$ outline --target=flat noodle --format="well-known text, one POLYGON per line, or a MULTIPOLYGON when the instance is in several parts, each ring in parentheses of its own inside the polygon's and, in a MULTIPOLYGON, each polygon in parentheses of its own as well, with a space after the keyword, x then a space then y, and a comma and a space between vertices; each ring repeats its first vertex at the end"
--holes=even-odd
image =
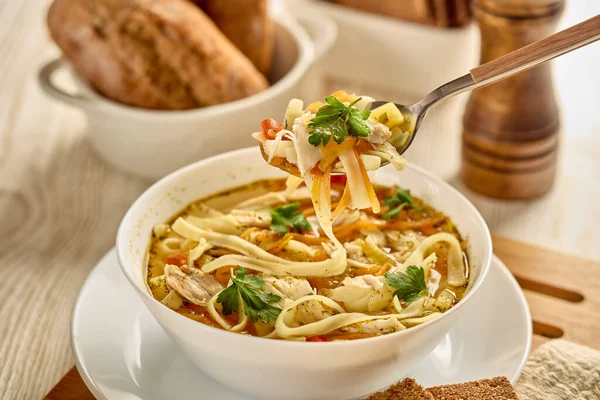
POLYGON ((335 221, 343 212, 349 206, 351 199, 350 192, 348 186, 349 185, 345 185, 343 193, 340 199, 340 200, 332 214, 332 220, 335 221))
MULTIPOLYGON (((346 313, 342 307, 336 302, 324 296, 318 295, 307 295, 287 305, 280 314, 275 324, 275 331, 277 335, 283 338, 321 336, 347 326, 362 322, 393 318, 400 320, 403 318, 400 314, 389 314, 372 316, 362 313, 346 313), (316 301, 332 309, 338 313, 318 321, 299 326, 290 326, 289 324, 293 321, 296 307, 308 301, 316 301)), ((399 322, 399 326, 404 329, 404 324, 399 322)), ((417 319, 413 319, 411 323, 418 323, 417 319)))
POLYGON ((286 305, 275 323, 275 333, 280 337, 286 339, 297 337, 304 337, 321 336, 337 330, 341 328, 363 322, 395 318, 402 330, 407 326, 415 326, 429 321, 439 317, 442 313, 437 312, 421 317, 413 317, 414 313, 400 314, 369 315, 362 313, 346 313, 338 303, 324 296, 318 295, 308 295, 286 305), (309 301, 316 301, 334 310, 337 314, 324 318, 324 319, 299 326, 290 326, 289 324, 294 321, 295 310, 298 306, 309 301))
POLYGON ((172 237, 170 238, 166 238, 158 242, 157 249, 161 255, 167 256, 172 255, 177 253, 182 249, 183 239, 179 238, 172 237))
POLYGON ((371 207, 374 213, 378 214, 380 211, 380 206, 379 201, 376 194, 373 186, 368 175, 360 156, 354 148, 354 153, 357 159, 365 186, 371 203, 371 207))
POLYGON ((348 148, 339 153, 339 159, 343 166, 347 179, 347 185, 349 188, 351 195, 351 208, 356 209, 364 209, 369 208, 372 206, 366 186, 366 182, 364 180, 356 154, 352 148, 348 148))
POLYGON ((276 134, 275 141, 274 145, 272 146, 272 150, 268 156, 267 162, 270 164, 275 156, 276 151, 279 144, 282 140, 284 136, 284 135, 288 137, 289 138, 293 137, 293 133, 287 130, 283 129, 276 134))
POLYGON ((463 262, 462 250, 459 242, 455 236, 449 233, 441 232, 426 238, 420 243, 403 264, 399 267, 390 269, 393 271, 400 269, 404 272, 409 265, 422 265, 425 259, 425 252, 435 245, 441 243, 446 243, 450 245, 447 261, 448 265, 447 280, 448 284, 455 286, 462 286, 467 283, 465 269, 463 262))
POLYGON ((224 255, 204 265, 201 269, 205 272, 210 272, 227 265, 235 265, 269 274, 276 276, 291 276, 305 277, 309 276, 328 277, 342 274, 346 268, 345 258, 342 253, 334 253, 331 258, 324 261, 308 262, 294 262, 286 260, 289 264, 283 264, 279 262, 260 260, 253 257, 238 255, 224 255))
POLYGON ((328 198, 328 206, 331 213, 331 172, 333 165, 333 164, 328 165, 323 172, 322 181, 322 194, 328 198))
POLYGON ((224 289, 217 293, 208 301, 207 305, 207 309, 209 313, 218 324, 224 329, 233 332, 241 332, 246 326, 248 322, 248 318, 245 314, 243 308, 243 302, 241 298, 242 297, 238 298, 239 309, 238 310, 238 322, 235 326, 231 326, 221 315, 216 309, 215 303, 219 295, 224 289))
POLYGON ((442 315, 443 314, 439 312, 435 312, 426 316, 415 318, 411 318, 403 319, 402 321, 404 325, 410 327, 422 324, 432 320, 442 315))
POLYGON ((346 250, 336 237, 333 232, 331 213, 331 206, 330 189, 328 192, 326 188, 331 186, 329 181, 326 187, 323 183, 323 173, 317 168, 313 168, 312 174, 307 174, 305 178, 305 183, 311 190, 314 210, 321 228, 325 234, 333 243, 337 251, 343 254, 344 263, 346 259, 346 250))
POLYGON ((274 255, 251 243, 237 236, 218 233, 198 228, 179 217, 172 226, 173 230, 181 236, 198 241, 203 238, 209 241, 217 247, 222 247, 237 251, 243 255, 224 255, 202 266, 202 271, 208 273, 226 265, 239 266, 278 276, 294 275, 299 276, 334 276, 343 273, 346 268, 345 252, 334 252, 331 258, 324 261, 310 262, 294 262, 274 255))
POLYGON ((286 187, 286 189, 284 192, 286 196, 290 196, 294 191, 300 187, 300 186, 304 181, 300 178, 296 176, 292 175, 288 175, 288 176, 285 183, 286 187))

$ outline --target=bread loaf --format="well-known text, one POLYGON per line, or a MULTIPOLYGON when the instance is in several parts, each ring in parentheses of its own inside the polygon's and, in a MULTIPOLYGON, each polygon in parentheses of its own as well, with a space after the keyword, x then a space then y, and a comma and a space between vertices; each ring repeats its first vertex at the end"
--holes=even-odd
POLYGON ((263 75, 268 76, 271 66, 274 44, 274 25, 268 15, 267 0, 205 0, 200 4, 210 18, 214 21, 219 28, 253 63, 263 75))
POLYGON ((55 0, 48 12, 48 25, 52 37, 70 61, 75 71, 98 91, 109 98, 128 105, 154 109, 187 109, 223 103, 243 98, 256 93, 268 87, 267 81, 246 56, 231 43, 199 7, 185 0, 55 0))

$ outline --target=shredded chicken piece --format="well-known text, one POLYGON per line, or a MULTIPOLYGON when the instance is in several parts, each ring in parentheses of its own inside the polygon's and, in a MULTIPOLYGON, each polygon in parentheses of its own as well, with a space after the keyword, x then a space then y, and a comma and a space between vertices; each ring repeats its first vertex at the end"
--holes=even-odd
POLYGON ((270 214, 266 212, 246 210, 241 210, 235 209, 230 212, 237 220, 242 226, 249 227, 269 228, 271 224, 272 219, 270 214))
POLYGON ((379 319, 361 322, 343 327, 339 329, 340 332, 345 333, 380 333, 384 334, 396 332, 405 329, 404 325, 399 322, 397 318, 393 317, 390 317, 386 319, 379 319))
POLYGON ((167 264, 164 269, 167 284, 183 297, 192 303, 201 306, 205 306, 208 300, 224 287, 213 277, 196 268, 184 267, 180 268, 174 265, 167 264))
POLYGON ((391 132, 388 127, 378 122, 369 119, 365 121, 367 125, 371 128, 371 134, 367 137, 367 141, 371 143, 378 144, 382 144, 390 139, 391 135, 391 132))
POLYGON ((384 232, 377 228, 366 228, 359 231, 366 236, 366 242, 374 246, 378 247, 383 248, 387 246, 387 241, 384 232))
POLYGON ((381 289, 384 285, 381 277, 377 277, 373 275, 363 275, 361 276, 357 276, 352 278, 346 277, 342 282, 344 286, 356 287, 361 288, 371 288, 377 290, 381 289))
POLYGON ((337 226, 350 224, 355 222, 358 221, 361 217, 361 212, 358 210, 353 210, 345 209, 339 217, 333 222, 333 226, 337 226))
POLYGON ((310 134, 307 125, 314 116, 315 115, 307 111, 295 120, 292 129, 295 136, 294 142, 297 158, 297 165, 300 172, 300 176, 305 176, 320 160, 322 156, 319 147, 314 146, 308 142, 310 134))
POLYGON ((301 324, 307 324, 322 320, 335 314, 333 311, 334 310, 326 309, 319 301, 313 300, 308 301, 304 302, 297 307, 296 311, 295 320, 301 324))
POLYGON ((298 278, 288 276, 283 278, 267 277, 264 278, 265 282, 269 283, 283 295, 287 298, 292 300, 296 300, 306 295, 310 295, 315 294, 310 284, 306 279, 298 278))
POLYGON ((240 203, 235 206, 236 209, 263 209, 266 207, 271 207, 275 206, 279 204, 283 204, 287 202, 287 198, 285 195, 285 191, 281 191, 277 192, 269 192, 263 195, 251 198, 244 201, 240 203))
POLYGON ((388 240, 390 247, 395 251, 393 254, 398 261, 404 262, 408 257, 425 238, 426 237, 417 232, 413 231, 407 231, 403 232, 395 231, 386 231, 385 234, 388 240))
POLYGON ((303 256, 314 257, 317 252, 318 248, 313 248, 301 242, 294 240, 290 240, 285 246, 285 250, 291 253, 299 254, 299 256, 303 256))
POLYGON ((355 243, 351 242, 347 242, 343 244, 347 252, 348 257, 352 257, 354 259, 359 259, 364 258, 364 253, 361 246, 355 243))

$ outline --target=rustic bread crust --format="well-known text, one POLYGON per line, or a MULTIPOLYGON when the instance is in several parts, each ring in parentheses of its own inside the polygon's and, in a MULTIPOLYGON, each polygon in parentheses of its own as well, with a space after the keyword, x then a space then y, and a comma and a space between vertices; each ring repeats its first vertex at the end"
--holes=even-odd
POLYGON ((271 68, 274 45, 274 25, 268 14, 267 0, 204 0, 201 4, 203 9, 219 28, 253 63, 264 76, 268 76, 271 68))
POLYGON ((184 0, 55 0, 48 13, 48 24, 52 37, 72 64, 76 72, 106 97, 133 106, 157 109, 186 109, 224 103, 252 95, 268 87, 266 79, 238 49, 224 36, 210 19, 196 5, 184 0))

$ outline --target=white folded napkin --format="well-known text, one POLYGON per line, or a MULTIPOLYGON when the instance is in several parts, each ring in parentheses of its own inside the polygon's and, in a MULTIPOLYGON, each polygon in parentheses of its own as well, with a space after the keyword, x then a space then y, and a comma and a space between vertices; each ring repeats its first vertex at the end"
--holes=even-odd
POLYGON ((587 400, 600 399, 600 351, 586 347, 564 340, 551 340, 538 348, 529 358, 525 368, 516 386, 517 392, 521 400, 587 400))

